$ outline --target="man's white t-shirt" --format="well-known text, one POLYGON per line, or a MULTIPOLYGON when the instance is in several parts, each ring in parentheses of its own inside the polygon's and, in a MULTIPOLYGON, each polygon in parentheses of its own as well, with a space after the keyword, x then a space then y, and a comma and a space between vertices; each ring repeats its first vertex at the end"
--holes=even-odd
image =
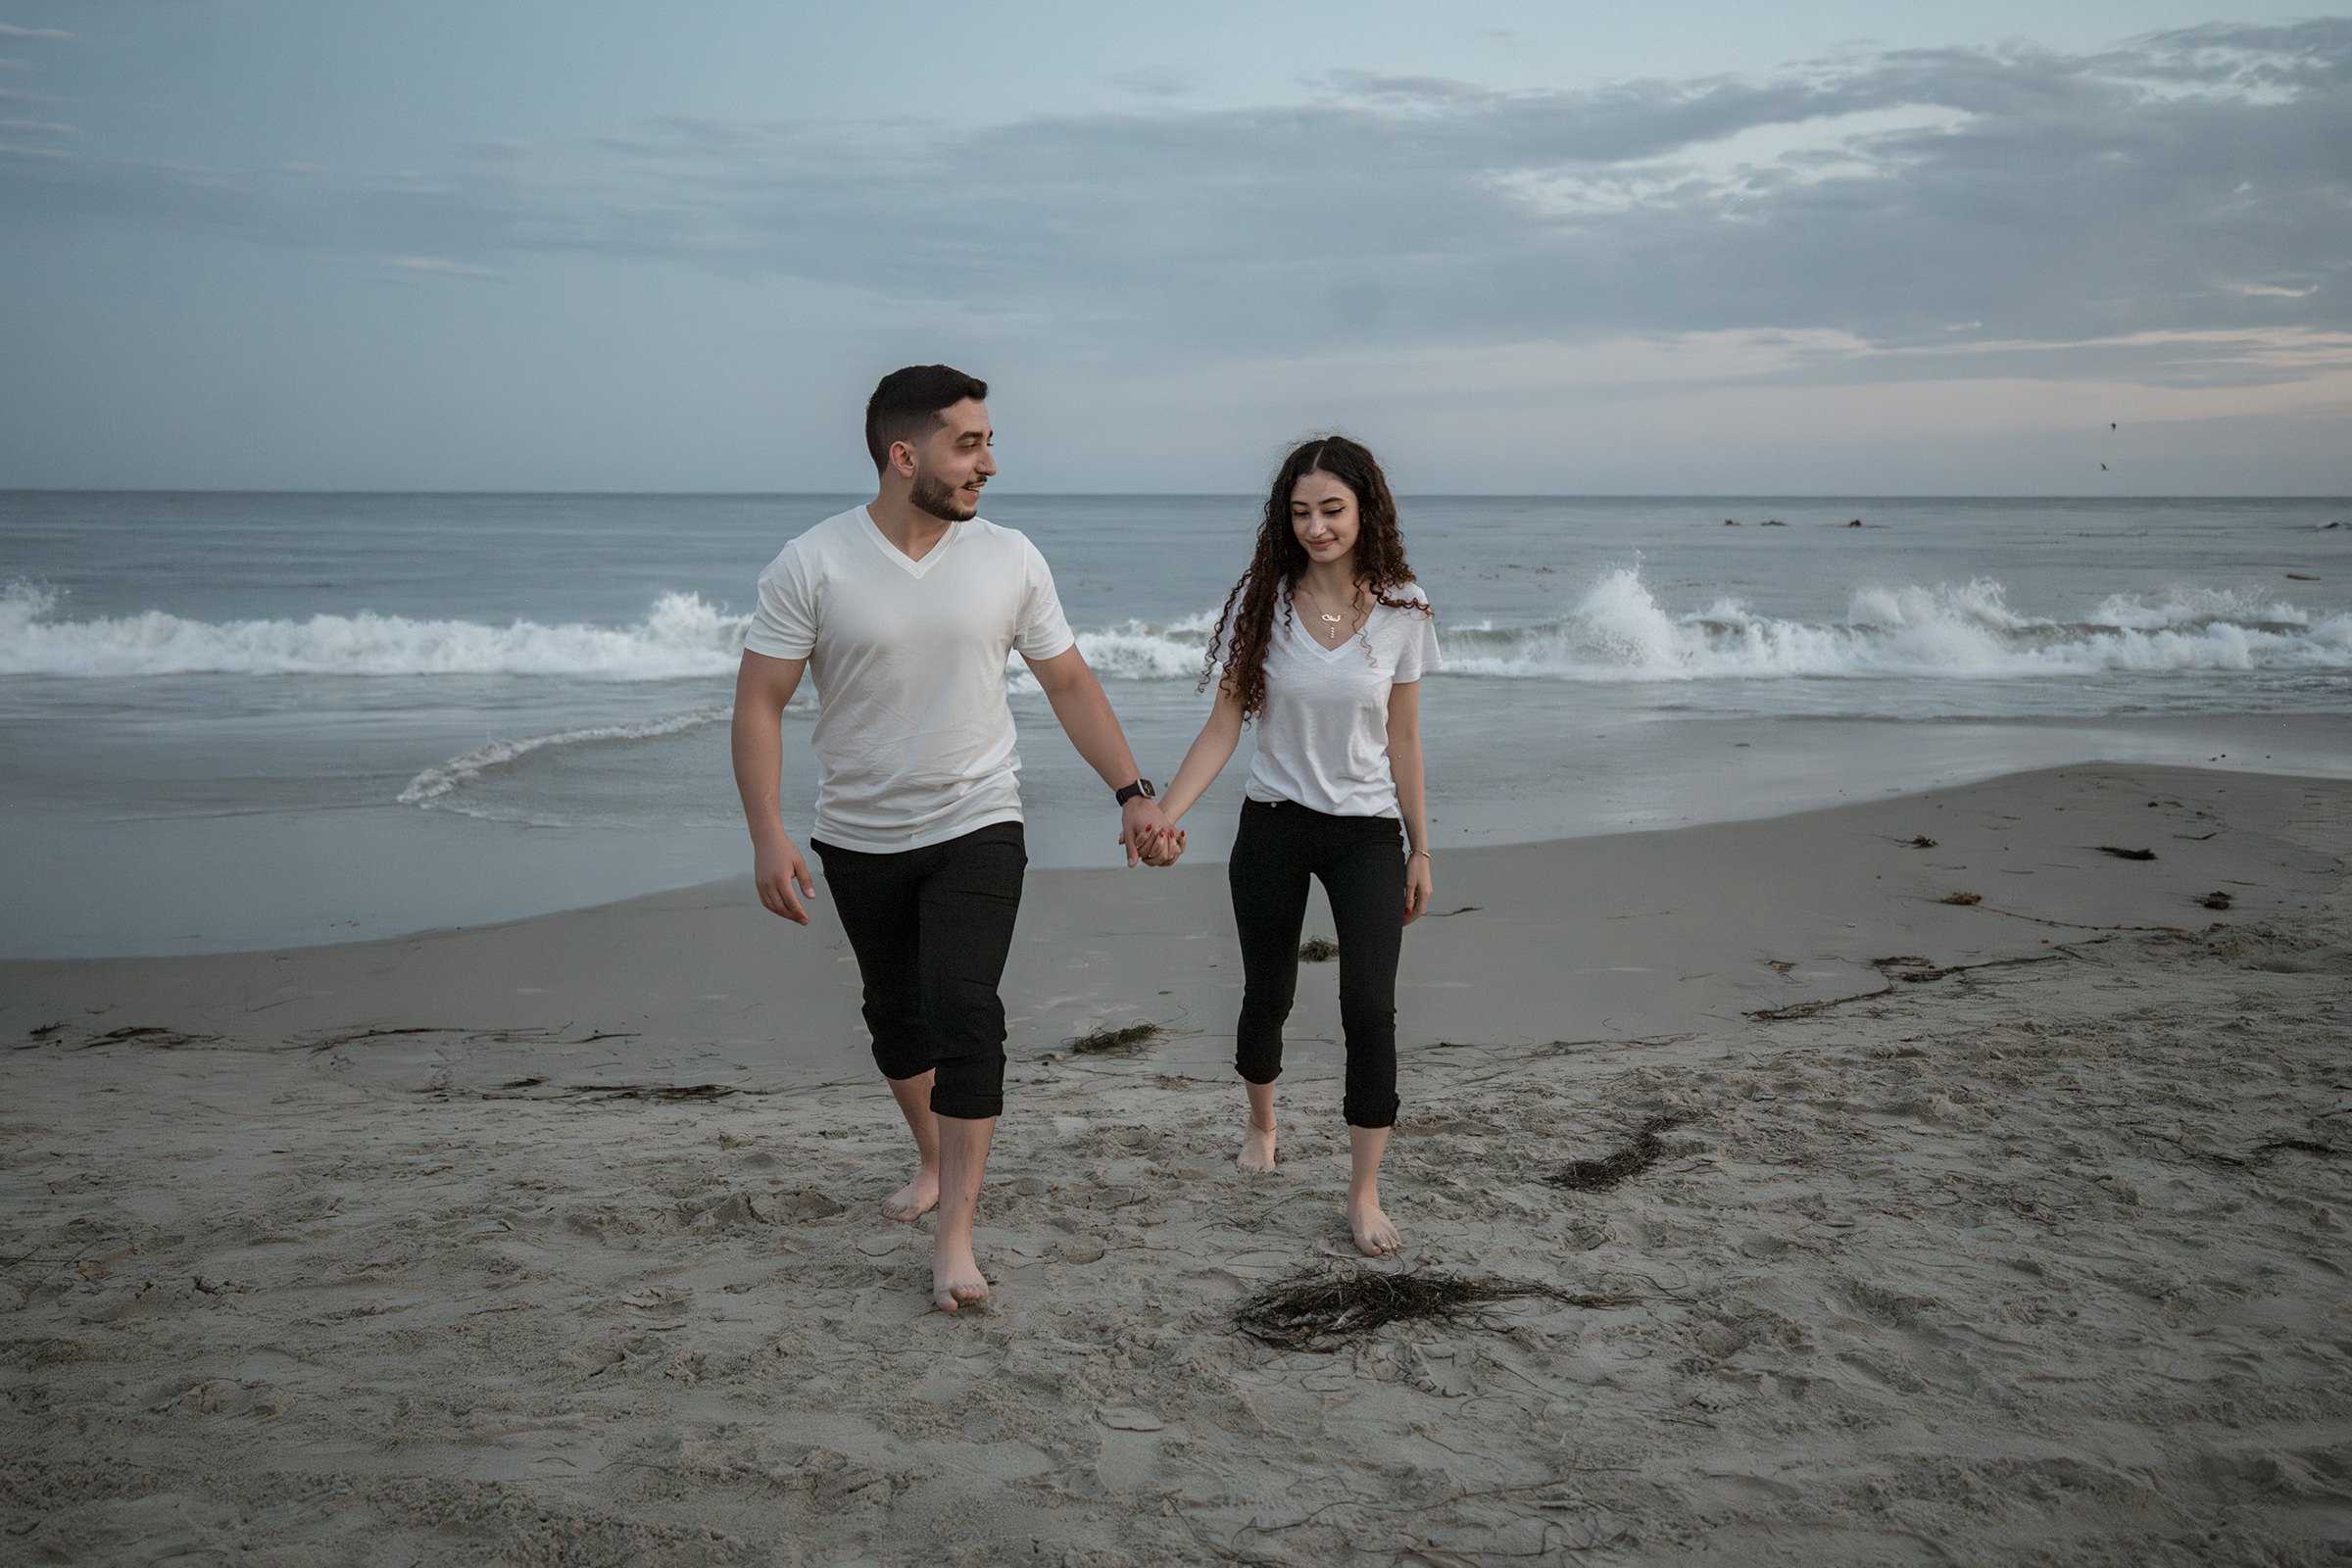
MULTIPOLYGON (((1401 610, 1375 603, 1361 631, 1333 647, 1322 645, 1278 597, 1265 662, 1266 703, 1255 720, 1256 746, 1245 793, 1253 801, 1294 803, 1328 814, 1396 817, 1400 811, 1387 746, 1388 700, 1395 685, 1418 682, 1427 671, 1444 667, 1433 616, 1423 610, 1401 610)), ((1407 584, 1390 594, 1425 607, 1428 599, 1417 585, 1407 584)))
POLYGON ((890 854, 939 844, 989 824, 1023 820, 1017 785, 1020 762, 1006 694, 1006 659, 1015 650, 1029 660, 1051 659, 1075 646, 1045 561, 1023 534, 980 519, 956 521, 920 561, 910 559, 885 538, 862 506, 829 518, 791 541, 761 575, 747 649, 772 658, 808 660, 821 714, 811 737, 820 771, 815 837, 836 848, 890 854))

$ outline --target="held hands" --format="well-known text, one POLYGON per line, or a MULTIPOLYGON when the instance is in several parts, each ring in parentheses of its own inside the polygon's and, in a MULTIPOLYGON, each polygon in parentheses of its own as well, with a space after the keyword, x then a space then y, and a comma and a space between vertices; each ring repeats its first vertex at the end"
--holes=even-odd
POLYGON ((786 837, 777 846, 758 848, 755 855, 755 880, 761 904, 773 913, 807 926, 810 918, 803 901, 813 899, 814 887, 806 861, 798 848, 786 837))
POLYGON ((1146 796, 1128 800, 1122 808, 1122 828, 1117 841, 1126 852, 1128 865, 1132 867, 1141 862, 1156 867, 1172 865, 1185 848, 1185 834, 1170 822, 1156 801, 1146 796))
POLYGON ((1406 882, 1403 923, 1408 925, 1427 912, 1434 895, 1434 874, 1431 858, 1425 853, 1415 851, 1408 858, 1406 868, 1406 882))

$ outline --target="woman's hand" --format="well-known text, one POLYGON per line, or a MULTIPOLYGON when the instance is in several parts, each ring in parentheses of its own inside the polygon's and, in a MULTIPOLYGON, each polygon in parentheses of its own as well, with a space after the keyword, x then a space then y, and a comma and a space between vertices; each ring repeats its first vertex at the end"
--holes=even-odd
POLYGON ((1142 853, 1143 863, 1155 867, 1164 867, 1174 864, 1184 852, 1186 836, 1181 829, 1169 828, 1155 837, 1142 853))
MULTIPOLYGON (((1136 819, 1125 823, 1117 842, 1127 855, 1130 867, 1140 862, 1156 868, 1172 865, 1184 851, 1186 836, 1182 830, 1175 828, 1155 808, 1150 817, 1134 812, 1136 819)), ((1131 808, 1138 803, 1130 802, 1131 808)))
POLYGON ((1415 852, 1408 858, 1403 923, 1408 925, 1427 911, 1434 894, 1434 873, 1431 858, 1425 852, 1415 852))

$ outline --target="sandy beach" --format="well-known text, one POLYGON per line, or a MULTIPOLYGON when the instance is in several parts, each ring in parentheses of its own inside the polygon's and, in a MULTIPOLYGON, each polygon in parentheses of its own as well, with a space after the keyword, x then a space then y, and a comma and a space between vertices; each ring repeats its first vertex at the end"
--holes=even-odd
POLYGON ((1446 856, 1434 916, 1408 932, 1398 1019, 1405 1106, 1383 1185, 1406 1253, 1368 1265, 1347 1244, 1334 974, 1306 973, 1284 1090, 1283 1170, 1250 1178, 1232 1166, 1242 1104, 1228 1065, 1239 976, 1222 866, 1032 873, 1008 980, 1012 1070, 978 1230, 995 1306, 955 1319, 928 1310, 927 1241, 878 1213, 906 1171, 903 1133, 866 1058, 854 964, 827 908, 806 932, 764 915, 740 881, 500 926, 281 954, 0 964, 6 1182, 0 1185, 0 1559, 31 1563, 2325 1563, 2352 1559, 2352 1324, 2343 1222, 2352 1200, 2352 781, 2099 765, 1770 819, 1446 856), (1273 1349, 1233 1327, 1244 1300, 1306 1268, 1467 1275, 1549 1288, 1454 1324, 1398 1324, 1330 1351, 1273 1349), (1068 1051, 1085 1031, 1143 1022, 1169 1034, 1126 1054, 1068 1051), (1580 1191, 1547 1178, 1629 1150, 1618 1184, 1580 1191))

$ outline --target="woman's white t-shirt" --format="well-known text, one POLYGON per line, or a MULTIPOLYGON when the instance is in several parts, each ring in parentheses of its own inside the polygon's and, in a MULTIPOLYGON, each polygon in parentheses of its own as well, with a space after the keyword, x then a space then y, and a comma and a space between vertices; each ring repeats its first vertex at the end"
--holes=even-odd
POLYGON ((1256 746, 1245 793, 1251 801, 1292 803, 1333 815, 1398 817, 1400 811, 1387 745, 1388 702, 1394 685, 1414 683, 1444 665, 1426 597, 1416 584, 1390 591, 1423 609, 1397 609, 1375 602, 1361 630, 1334 647, 1320 645, 1284 595, 1276 603, 1265 662, 1265 705, 1255 720, 1256 746))
POLYGON ((862 506, 831 517, 791 541, 761 575, 746 648, 770 658, 808 659, 821 712, 811 738, 820 773, 814 837, 841 849, 889 854, 942 843, 987 825, 1023 819, 1016 779, 1021 765, 1005 692, 1008 655, 1046 661, 1075 646, 1047 564, 1023 534, 977 518, 956 522, 919 562, 909 558, 884 537, 862 506))

